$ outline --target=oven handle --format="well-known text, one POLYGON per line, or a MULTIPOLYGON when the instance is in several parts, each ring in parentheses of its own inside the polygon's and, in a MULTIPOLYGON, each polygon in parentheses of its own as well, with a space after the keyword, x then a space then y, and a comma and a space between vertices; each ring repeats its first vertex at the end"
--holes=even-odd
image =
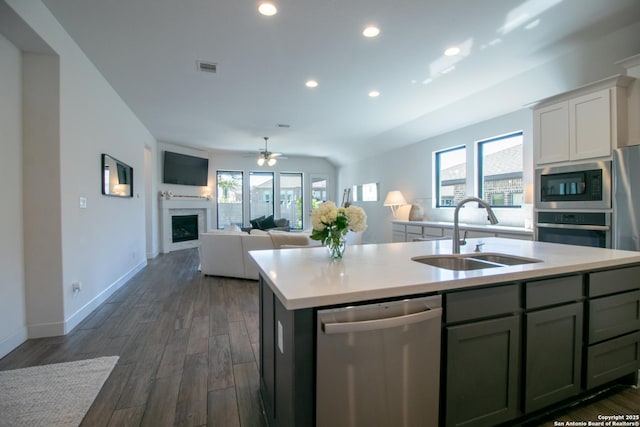
POLYGON ((610 226, 588 225, 565 224, 547 223, 537 223, 536 226, 539 227, 549 228, 568 229, 587 230, 602 231, 606 231, 610 230, 610 226))

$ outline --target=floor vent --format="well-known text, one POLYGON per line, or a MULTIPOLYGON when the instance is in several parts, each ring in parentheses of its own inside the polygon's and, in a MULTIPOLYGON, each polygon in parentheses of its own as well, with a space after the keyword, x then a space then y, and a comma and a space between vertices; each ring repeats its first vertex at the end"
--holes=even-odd
POLYGON ((215 73, 213 74, 217 73, 217 63, 202 61, 197 61, 198 70, 202 72, 215 73))

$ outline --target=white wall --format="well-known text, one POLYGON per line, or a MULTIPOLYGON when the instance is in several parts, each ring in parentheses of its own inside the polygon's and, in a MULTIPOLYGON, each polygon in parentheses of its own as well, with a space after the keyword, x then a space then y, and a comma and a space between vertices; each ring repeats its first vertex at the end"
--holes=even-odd
MULTIPOLYGON (((337 174, 335 166, 324 158, 306 157, 291 157, 279 160, 274 167, 265 166, 258 166, 256 162, 258 149, 255 154, 244 154, 232 152, 198 149, 162 142, 158 142, 157 166, 159 183, 159 191, 170 191, 177 195, 205 196, 207 194, 212 194, 212 216, 211 220, 214 227, 217 223, 217 215, 215 203, 216 176, 217 170, 243 171, 245 178, 244 194, 249 194, 248 176, 250 172, 302 172, 304 184, 303 212, 310 213, 310 177, 320 175, 328 177, 329 183, 328 199, 335 200, 337 192, 337 174), (162 183, 162 153, 166 150, 209 159, 209 187, 200 187, 166 184, 162 183)), ((244 204, 244 224, 249 226, 249 203, 244 204)), ((310 227, 310 221, 305 217, 304 229, 310 227)))
MULTIPOLYGON (((30 337, 63 334, 68 332, 146 263, 145 169, 144 154, 145 145, 155 151, 156 141, 39 0, 6 0, 7 4, 16 15, 51 48, 55 55, 24 54, 24 130, 23 147, 30 157, 25 154, 24 226, 25 234, 25 279, 28 330, 30 337), (134 198, 101 196, 101 153, 106 153, 132 166, 134 170, 134 198), (75 296, 70 286, 76 281, 82 282, 82 291, 75 296), (79 208, 79 197, 87 198, 87 209, 79 208)), ((14 156, 11 161, 20 164, 20 157, 14 156)), ((0 77, 0 85, 5 84, 4 72, 0 77)))
POLYGON ((16 46, 0 35, 0 89, 0 145, 2 152, 0 159, 0 175, 4 184, 0 214, 0 286, 0 358, 25 340, 27 335, 24 287, 24 276, 22 218, 22 151, 21 142, 22 138, 21 121, 22 100, 21 93, 22 80, 21 73, 21 52, 16 46))

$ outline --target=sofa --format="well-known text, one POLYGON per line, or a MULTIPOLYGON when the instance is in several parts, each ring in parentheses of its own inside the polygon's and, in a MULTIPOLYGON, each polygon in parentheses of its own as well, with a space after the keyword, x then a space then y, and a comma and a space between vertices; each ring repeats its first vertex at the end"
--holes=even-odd
POLYGON ((251 233, 236 231, 215 230, 200 234, 200 243, 199 247, 200 267, 201 272, 206 275, 230 277, 257 280, 259 275, 259 270, 248 252, 254 250, 279 249, 283 247, 304 246, 318 246, 319 242, 310 239, 307 233, 288 232, 273 230, 266 231, 260 230, 251 230, 251 233))

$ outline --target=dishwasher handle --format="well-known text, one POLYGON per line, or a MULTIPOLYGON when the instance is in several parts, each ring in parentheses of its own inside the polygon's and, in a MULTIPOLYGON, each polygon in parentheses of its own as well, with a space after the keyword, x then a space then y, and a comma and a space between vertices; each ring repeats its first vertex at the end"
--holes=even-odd
POLYGON ((442 308, 427 308, 426 310, 415 313, 394 317, 370 320, 362 321, 330 323, 323 323, 323 330, 325 334, 336 334, 369 331, 395 327, 407 325, 421 322, 441 317, 442 313, 442 308))

